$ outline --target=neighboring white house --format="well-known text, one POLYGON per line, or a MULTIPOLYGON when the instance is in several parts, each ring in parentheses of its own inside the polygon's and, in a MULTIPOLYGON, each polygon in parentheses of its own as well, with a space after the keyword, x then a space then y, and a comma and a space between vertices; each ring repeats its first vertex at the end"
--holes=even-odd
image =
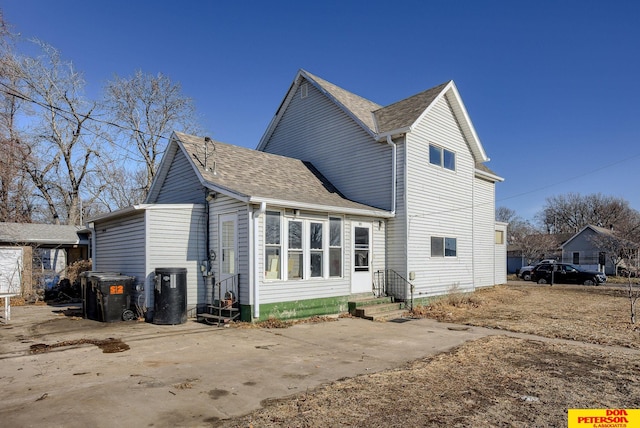
MULTIPOLYGON (((190 236, 202 236, 202 242, 189 239, 205 257, 195 269, 213 277, 218 284, 234 277, 240 285, 234 289, 243 320, 299 317, 345 311, 350 298, 370 294, 391 294, 398 300, 424 299, 456 289, 464 291, 506 282, 506 224, 494 222, 495 183, 503 180, 483 164, 488 160, 453 82, 448 82, 384 108, 306 72, 299 71, 256 151, 178 132, 173 133, 146 202, 160 210, 166 204, 204 204, 206 225, 190 236)), ((189 304, 199 305, 210 297, 199 279, 188 283, 195 290, 189 304)), ((103 249, 97 238, 96 261, 99 269, 107 269, 100 257, 111 250, 103 249)), ((180 260, 187 247, 172 253, 180 260)), ((144 222, 147 236, 155 227, 144 222)), ((131 209, 119 221, 135 215, 131 209)), ((164 268, 172 265, 167 257, 164 268)))
POLYGON ((35 286, 50 288, 60 279, 65 278, 68 265, 79 260, 84 260, 88 258, 88 231, 82 227, 66 225, 58 225, 27 223, 18 223, 0 222, 0 292, 14 292, 30 294, 35 286))

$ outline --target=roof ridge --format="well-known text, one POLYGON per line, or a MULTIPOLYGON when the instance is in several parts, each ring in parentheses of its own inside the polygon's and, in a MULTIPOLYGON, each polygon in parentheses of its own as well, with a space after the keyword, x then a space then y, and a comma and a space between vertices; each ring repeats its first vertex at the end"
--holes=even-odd
POLYGON ((414 98, 420 97, 422 95, 430 91, 441 92, 443 88, 454 80, 448 80, 448 81, 424 90, 418 93, 394 102, 385 106, 382 106, 381 109, 389 108, 400 103, 405 102, 414 98))
POLYGON ((383 107, 379 104, 345 89, 337 85, 319 77, 301 68, 301 75, 314 83, 329 96, 355 117, 359 121, 370 130, 372 134, 377 133, 377 127, 372 112, 383 107))
POLYGON ((454 81, 450 80, 446 82, 430 88, 381 108, 373 112, 376 120, 379 125, 379 132, 381 133, 394 131, 412 126, 415 122, 442 92, 449 85, 454 81))

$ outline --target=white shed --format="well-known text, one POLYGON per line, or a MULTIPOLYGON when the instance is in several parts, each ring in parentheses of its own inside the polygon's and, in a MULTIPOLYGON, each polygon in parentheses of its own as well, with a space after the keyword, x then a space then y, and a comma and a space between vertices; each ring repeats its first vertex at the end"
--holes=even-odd
POLYGON ((187 268, 187 308, 190 310, 205 303, 205 281, 200 268, 203 260, 207 260, 206 247, 207 213, 203 204, 143 204, 130 207, 91 219, 88 225, 92 231, 92 248, 93 270, 104 272, 117 272, 124 275, 135 277, 136 281, 133 293, 132 300, 138 308, 144 309, 149 317, 153 308, 155 272, 156 268, 187 268))

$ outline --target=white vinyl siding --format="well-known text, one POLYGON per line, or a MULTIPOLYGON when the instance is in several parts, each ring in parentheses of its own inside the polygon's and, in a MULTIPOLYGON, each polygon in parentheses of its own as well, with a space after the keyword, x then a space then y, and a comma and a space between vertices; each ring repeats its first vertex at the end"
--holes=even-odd
POLYGON ((172 204, 179 203, 204 203, 205 197, 205 192, 193 168, 181 150, 178 148, 156 199, 152 202, 157 203, 172 204))
POLYGON ((143 209, 126 216, 104 221, 95 222, 95 253, 93 257, 93 270, 105 272, 115 272, 130 276, 134 276, 139 284, 145 284, 146 275, 145 264, 145 238, 145 213, 143 209))
POLYGON ((384 220, 372 219, 372 247, 371 252, 372 256, 371 263, 372 271, 374 274, 374 281, 375 279, 375 272, 386 270, 387 249, 385 244, 386 238, 386 230, 387 224, 384 220))
POLYGON ((504 238, 501 243, 496 240, 495 247, 495 265, 494 284, 505 284, 507 281, 507 242, 506 242, 508 226, 506 223, 496 223, 495 228, 496 232, 500 232, 501 236, 504 238))
POLYGON ((148 247, 147 248, 147 288, 153 290, 154 285, 153 278, 156 268, 187 268, 187 305, 190 310, 200 304, 204 304, 204 281, 199 268, 201 261, 206 259, 205 241, 206 231, 206 216, 204 206, 194 206, 196 207, 147 209, 147 222, 146 226, 148 247))
POLYGON ((475 162, 447 100, 444 96, 432 108, 422 120, 407 137, 406 150, 407 174, 407 195, 408 235, 407 250, 408 270, 415 273, 415 297, 446 293, 454 289, 469 290, 473 288, 473 222, 472 217, 473 185, 475 162), (430 145, 435 145, 456 153, 455 171, 443 168, 435 167, 428 162, 430 145), (431 257, 430 240, 434 237, 456 237, 456 257, 431 257))
POLYGON ((495 285, 496 257, 494 253, 496 245, 495 240, 496 225, 495 220, 494 183, 476 177, 474 180, 474 235, 474 281, 476 287, 490 286, 495 285))
POLYGON ((308 83, 308 97, 302 98, 298 90, 263 150, 267 152, 309 161, 342 193, 348 198, 358 202, 384 209, 391 210, 391 147, 384 143, 378 143, 349 116, 312 85, 308 83))
POLYGON ((405 183, 406 179, 405 175, 406 171, 405 167, 406 163, 406 143, 404 138, 394 140, 397 148, 396 159, 397 157, 397 164, 396 177, 397 181, 396 192, 396 213, 394 217, 387 220, 386 243, 386 251, 387 261, 386 268, 393 270, 405 278, 408 278, 407 265, 407 253, 406 249, 407 241, 407 227, 408 219, 406 213, 406 202, 405 183))
POLYGON ((203 205, 142 205, 130 213, 110 218, 95 221, 95 239, 94 270, 118 273, 136 278, 136 283, 144 286, 144 292, 133 291, 132 302, 153 309, 154 272, 156 268, 187 268, 187 302, 189 309, 202 302, 203 282, 199 268, 200 261, 204 259, 206 240, 206 228, 203 205))
MULTIPOLYGON (((140 285, 146 289, 146 271, 145 218, 144 210, 140 210, 129 215, 95 223, 95 254, 93 254, 93 271, 114 272, 135 277, 135 283, 140 285)), ((137 291, 134 285, 132 293, 132 303, 142 303, 142 307, 146 306, 145 294, 137 291)))

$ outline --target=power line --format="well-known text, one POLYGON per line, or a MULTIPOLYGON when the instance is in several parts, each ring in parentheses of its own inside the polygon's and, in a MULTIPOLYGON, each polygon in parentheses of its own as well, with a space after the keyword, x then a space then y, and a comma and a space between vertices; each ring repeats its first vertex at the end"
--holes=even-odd
MULTIPOLYGON (((169 138, 164 136, 143 131, 127 127, 113 122, 100 119, 95 117, 69 111, 59 107, 46 103, 41 102, 30 97, 11 87, 3 82, 0 82, 0 85, 8 89, 9 90, 0 90, 6 94, 37 105, 41 107, 59 112, 65 120, 72 121, 64 115, 77 115, 87 120, 115 127, 121 130, 126 131, 134 132, 151 137, 169 140, 169 138)), ((109 140, 109 143, 137 157, 140 155, 128 148, 109 140)), ((105 138, 86 128, 82 128, 86 131, 91 133, 97 137, 105 138)), ((138 162, 145 162, 137 159, 129 159, 138 162)), ((158 154, 163 154, 165 151, 159 151, 158 154)))
MULTIPOLYGON (((640 153, 636 154, 600 167, 592 169, 587 172, 573 176, 557 182, 536 188, 510 196, 494 200, 496 203, 524 196, 557 186, 589 175, 612 167, 628 161, 632 159, 640 157, 640 153)), ((492 204, 492 202, 484 202, 486 203, 464 205, 456 208, 452 208, 439 211, 430 212, 413 215, 409 215, 409 218, 420 218, 428 216, 446 214, 473 209, 477 207, 492 204)))

